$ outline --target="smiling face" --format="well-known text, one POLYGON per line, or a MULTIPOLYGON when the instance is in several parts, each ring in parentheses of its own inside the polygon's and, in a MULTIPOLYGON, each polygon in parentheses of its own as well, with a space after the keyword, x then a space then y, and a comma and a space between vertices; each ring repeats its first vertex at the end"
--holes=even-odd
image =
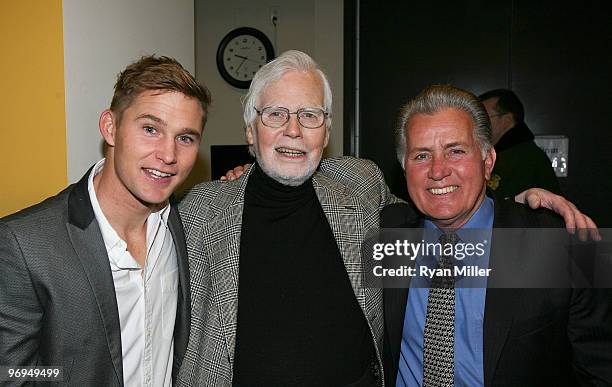
POLYGON ((405 172, 410 197, 421 212, 439 227, 450 228, 458 228, 465 224, 484 200, 486 181, 490 176, 495 160, 495 152, 491 147, 483 161, 481 150, 474 136, 473 121, 467 113, 450 107, 432 115, 417 114, 408 121, 406 128, 406 141, 405 172))
MULTIPOLYGON (((252 147, 258 163, 266 174, 283 184, 295 186, 301 184, 313 175, 322 157, 323 151, 327 145, 329 137, 329 131, 325 125, 315 129, 306 129, 300 125, 295 114, 291 114, 288 122, 280 128, 273 128, 263 125, 258 115, 254 123, 255 129, 251 126, 246 128, 247 140, 252 147)), ((323 87, 320 77, 315 72, 295 71, 289 71, 278 80, 270 84, 260 95, 257 106, 258 110, 268 107, 284 107, 294 112, 301 108, 323 108, 323 87)))
POLYGON ((186 179, 196 161, 202 130, 203 110, 198 100, 178 92, 167 92, 155 90, 148 90, 138 95, 129 107, 124 110, 120 123, 117 127, 115 114, 109 110, 103 112, 100 119, 100 130, 108 146, 107 159, 103 170, 104 178, 112 188, 113 200, 122 200, 127 203, 140 203, 146 206, 156 206, 165 205, 172 192, 186 179))

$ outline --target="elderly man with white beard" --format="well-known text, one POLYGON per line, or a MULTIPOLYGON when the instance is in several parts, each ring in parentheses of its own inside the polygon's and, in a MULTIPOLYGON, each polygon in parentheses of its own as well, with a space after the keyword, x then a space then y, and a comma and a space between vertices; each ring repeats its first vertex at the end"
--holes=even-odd
POLYGON ((180 382, 193 385, 304 385, 381 385, 382 381, 379 349, 382 343, 382 290, 364 289, 361 282, 360 244, 367 231, 378 227, 379 212, 385 205, 398 200, 390 194, 380 171, 372 162, 351 158, 320 160, 329 139, 331 92, 327 79, 308 55, 292 50, 263 67, 254 78, 244 104, 247 140, 257 161, 241 179, 226 183, 214 182, 198 185, 182 202, 192 277, 194 326, 188 356, 181 370, 180 382))
POLYGON ((363 288, 360 246, 366 233, 378 229, 380 212, 385 205, 400 201, 390 193, 379 168, 372 162, 349 157, 322 159, 323 151, 328 142, 331 123, 331 90, 325 75, 307 54, 289 50, 257 71, 244 101, 244 116, 247 140, 257 161, 240 179, 226 183, 215 181, 198 185, 183 200, 180 209, 184 224, 190 262, 192 298, 192 330, 185 358, 179 374, 178 385, 221 386, 319 386, 384 386, 381 358, 383 334, 382 289, 363 288))

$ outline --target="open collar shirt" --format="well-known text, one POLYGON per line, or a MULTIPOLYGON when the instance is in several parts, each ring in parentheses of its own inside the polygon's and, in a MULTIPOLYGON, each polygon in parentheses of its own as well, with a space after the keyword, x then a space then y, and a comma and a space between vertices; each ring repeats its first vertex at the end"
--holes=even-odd
POLYGON ((106 218, 99 204, 93 184, 93 177, 103 169, 105 160, 101 159, 93 168, 88 180, 88 189, 95 216, 100 228, 107 252, 115 289, 121 330, 122 355, 124 382, 125 386, 172 386, 171 379, 173 351, 173 334, 177 308, 178 286, 178 269, 176 252, 168 224, 170 205, 159 211, 148 215, 146 236, 147 252, 144 268, 140 266, 127 249, 127 243, 121 239, 106 218))

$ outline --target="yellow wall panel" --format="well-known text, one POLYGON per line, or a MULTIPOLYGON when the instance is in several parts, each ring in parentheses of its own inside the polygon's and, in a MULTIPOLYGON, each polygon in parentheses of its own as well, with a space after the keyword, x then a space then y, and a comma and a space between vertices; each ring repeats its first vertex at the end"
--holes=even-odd
POLYGON ((35 203, 61 190, 67 183, 66 156, 66 134, 63 49, 63 29, 61 0, 38 0, 34 1, 2 1, 0 16, 0 98, 0 158, 3 174, 0 184, 0 217, 35 203))

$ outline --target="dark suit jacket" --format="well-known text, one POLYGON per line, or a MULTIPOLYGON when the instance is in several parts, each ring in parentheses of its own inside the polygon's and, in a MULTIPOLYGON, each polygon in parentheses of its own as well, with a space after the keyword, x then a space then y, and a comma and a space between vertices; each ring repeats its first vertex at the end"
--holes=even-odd
MULTIPOLYGON (((483 340, 484 380, 485 386, 537 386, 612 385, 612 294, 609 289, 573 289, 569 288, 535 289, 488 288, 486 293, 483 340)), ((384 362, 387 385, 395 386, 400 354, 400 347, 408 293, 408 289, 384 289, 385 325, 384 362)), ((495 202, 494 228, 552 228, 563 227, 559 219, 546 210, 533 210, 513 202, 495 202)), ((397 216, 407 210, 398 207, 382 213, 381 227, 422 227, 423 219, 397 216)), ((490 256, 491 275, 504 266, 499 249, 493 238, 490 256)), ((516 256, 517 261, 535 258, 516 256)), ((520 246, 522 241, 516 241, 516 246, 520 246)), ((495 278, 489 277, 489 284, 495 278)))
MULTIPOLYGON (((103 239, 90 202, 87 188, 88 172, 79 182, 39 204, 0 220, 0 366, 61 366, 64 370, 64 384, 77 386, 123 386, 122 352, 119 316, 111 270, 103 239)), ((173 207, 169 216, 169 227, 176 247, 179 276, 178 301, 174 337, 173 379, 176 375, 185 353, 190 327, 190 299, 188 266, 184 235, 177 209, 173 207)))

